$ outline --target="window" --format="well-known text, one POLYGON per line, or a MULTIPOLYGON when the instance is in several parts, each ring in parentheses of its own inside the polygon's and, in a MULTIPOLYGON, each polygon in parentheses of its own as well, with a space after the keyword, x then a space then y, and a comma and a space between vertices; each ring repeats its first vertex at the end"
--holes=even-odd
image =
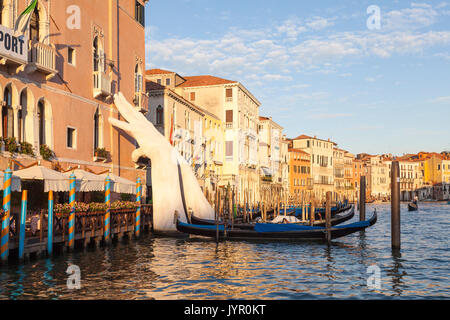
POLYGON ((190 101, 195 101, 195 92, 190 92, 190 101))
POLYGON ((233 110, 226 110, 226 123, 232 123, 233 121, 233 110))
POLYGON ((71 47, 68 47, 68 63, 72 65, 75 65, 75 49, 71 47))
POLYGON ((41 145, 45 144, 45 109, 43 101, 41 99, 38 104, 38 113, 39 133, 39 145, 41 145))
POLYGON ((145 8, 140 2, 136 0, 135 3, 135 19, 143 26, 145 26, 145 8))
POLYGON ((94 115, 94 151, 99 148, 103 147, 103 121, 99 109, 97 109, 95 114, 94 115))
POLYGON ((73 128, 68 127, 67 130, 67 148, 75 148, 76 146, 76 134, 75 136, 76 130, 73 128))
POLYGON ((232 101, 233 97, 233 89, 231 88, 227 88, 226 91, 226 101, 232 101))
POLYGON ((171 80, 172 79, 168 78, 166 80, 166 86, 170 86, 171 80))
POLYGON ((157 79, 157 82, 160 86, 162 83, 162 79, 157 79))
POLYGON ((100 57, 98 43, 98 37, 95 37, 93 43, 93 68, 94 72, 100 71, 100 57))
POLYGON ((160 104, 157 108, 156 113, 156 123, 157 125, 161 125, 163 122, 163 109, 160 104))
POLYGON ((36 6, 31 16, 30 23, 30 39, 34 41, 38 41, 40 40, 39 27, 39 16, 38 7, 36 6))
POLYGON ((226 141, 226 157, 233 157, 233 141, 226 141))
POLYGON ((14 137, 13 136, 14 129, 13 124, 14 124, 13 119, 12 98, 12 92, 10 87, 9 86, 5 88, 4 95, 4 100, 3 100, 5 105, 2 108, 2 124, 3 130, 2 134, 4 138, 14 137))
POLYGON ((28 104, 27 95, 27 90, 23 90, 20 97, 20 104, 21 108, 18 112, 18 141, 20 142, 24 142, 25 140, 25 116, 27 112, 27 102, 28 104))

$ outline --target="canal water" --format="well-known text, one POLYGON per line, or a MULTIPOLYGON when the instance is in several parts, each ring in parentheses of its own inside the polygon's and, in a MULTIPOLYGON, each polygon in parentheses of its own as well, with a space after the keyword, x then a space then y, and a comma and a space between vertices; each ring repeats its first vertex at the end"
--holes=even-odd
POLYGON ((208 239, 198 238, 174 239, 146 235, 140 240, 117 244, 109 248, 89 249, 48 259, 33 260, 25 265, 0 266, 0 299, 188 299, 192 300, 255 299, 271 300, 328 299, 342 298, 347 299, 450 299, 449 267, 450 263, 449 239, 450 223, 450 205, 443 203, 421 203, 419 212, 408 212, 405 203, 401 204, 402 246, 400 255, 393 254, 390 245, 390 204, 368 205, 366 214, 369 218, 376 207, 379 222, 364 233, 358 233, 334 241, 330 247, 321 243, 287 242, 278 243, 247 241, 216 243, 208 239), (76 265, 80 268, 80 289, 69 289, 67 285, 69 263, 76 265))

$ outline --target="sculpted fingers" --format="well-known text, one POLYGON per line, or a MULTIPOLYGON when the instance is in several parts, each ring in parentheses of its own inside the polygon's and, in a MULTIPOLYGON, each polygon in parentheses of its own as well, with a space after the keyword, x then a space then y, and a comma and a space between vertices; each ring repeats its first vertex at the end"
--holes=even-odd
POLYGON ((110 117, 109 120, 112 125, 127 132, 132 134, 133 132, 133 128, 129 123, 115 119, 110 117))

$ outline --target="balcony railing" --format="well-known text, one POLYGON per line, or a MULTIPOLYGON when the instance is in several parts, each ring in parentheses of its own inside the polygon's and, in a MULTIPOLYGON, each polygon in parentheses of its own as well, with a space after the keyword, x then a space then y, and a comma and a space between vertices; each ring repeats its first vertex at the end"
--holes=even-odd
POLYGON ((138 92, 137 94, 136 92, 133 101, 134 105, 139 109, 139 111, 145 114, 149 111, 149 98, 146 94, 142 92, 138 92))
POLYGON ((30 40, 29 43, 29 61, 28 72, 30 73, 36 71, 41 72, 46 75, 47 80, 55 76, 58 72, 55 67, 56 48, 52 45, 48 45, 44 43, 30 40))
POLYGON ((99 97, 100 96, 110 96, 112 92, 111 87, 111 80, 110 76, 105 73, 100 71, 96 71, 93 76, 94 80, 94 85, 93 94, 95 98, 99 97))
POLYGON ((233 127, 233 123, 231 122, 226 122, 226 126, 225 124, 226 129, 232 129, 233 127))

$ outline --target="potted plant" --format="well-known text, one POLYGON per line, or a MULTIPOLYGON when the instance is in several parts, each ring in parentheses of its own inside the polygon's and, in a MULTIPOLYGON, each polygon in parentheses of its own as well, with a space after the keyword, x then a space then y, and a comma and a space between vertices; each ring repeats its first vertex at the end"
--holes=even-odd
POLYGON ((41 145, 40 146, 40 153, 43 159, 49 161, 51 161, 55 156, 55 154, 47 145, 43 144, 41 145))
POLYGON ((108 159, 110 154, 109 153, 105 148, 96 148, 94 152, 94 161, 97 162, 101 161, 102 162, 106 162, 108 159))

